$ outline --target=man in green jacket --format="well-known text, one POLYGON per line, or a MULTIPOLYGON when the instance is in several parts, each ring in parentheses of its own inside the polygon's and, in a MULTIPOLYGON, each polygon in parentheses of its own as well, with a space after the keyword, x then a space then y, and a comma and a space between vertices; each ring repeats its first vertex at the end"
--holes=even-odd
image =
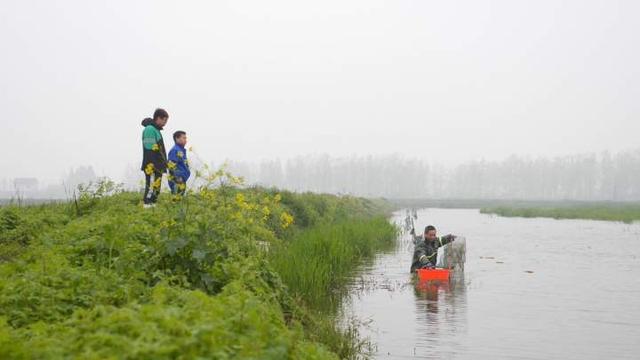
POLYGON ((166 151, 161 131, 168 121, 169 114, 163 109, 156 109, 152 118, 147 118, 142 121, 142 125, 144 129, 142 134, 143 158, 141 169, 145 174, 145 188, 143 200, 145 208, 154 207, 161 189, 162 177, 167 169, 167 158, 166 151))
POLYGON ((437 260, 437 252, 438 248, 447 244, 455 240, 456 236, 450 234, 446 235, 441 238, 437 238, 436 227, 430 225, 425 228, 424 237, 415 235, 415 231, 413 228, 411 232, 413 236, 415 245, 411 269, 411 273, 414 273, 416 269, 423 268, 434 268, 437 260))

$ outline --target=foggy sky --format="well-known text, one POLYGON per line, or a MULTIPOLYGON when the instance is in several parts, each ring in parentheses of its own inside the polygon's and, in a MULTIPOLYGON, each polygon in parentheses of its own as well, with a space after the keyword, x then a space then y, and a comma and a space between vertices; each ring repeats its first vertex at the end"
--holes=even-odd
POLYGON ((58 178, 71 167, 90 164, 101 174, 119 178, 127 165, 141 163, 140 121, 158 107, 165 107, 171 115, 164 139, 170 147, 172 131, 185 129, 195 150, 204 161, 251 160, 321 153, 337 156, 395 153, 445 164, 477 159, 501 159, 513 154, 550 156, 583 152, 616 151, 637 147, 640 130, 640 52, 638 44, 640 1, 381 1, 377 0, 339 1, 122 1, 3 1, 0 13, 0 117, 5 153, 0 159, 0 177, 34 176, 47 179, 58 178))

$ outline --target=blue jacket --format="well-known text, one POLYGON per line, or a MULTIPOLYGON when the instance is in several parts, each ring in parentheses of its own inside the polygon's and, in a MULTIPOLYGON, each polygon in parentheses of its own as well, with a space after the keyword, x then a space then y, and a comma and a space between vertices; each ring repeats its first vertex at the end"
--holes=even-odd
POLYGON ((189 179, 190 175, 190 171, 187 156, 187 150, 183 147, 177 144, 169 151, 168 157, 170 173, 177 181, 175 182, 185 182, 189 179))

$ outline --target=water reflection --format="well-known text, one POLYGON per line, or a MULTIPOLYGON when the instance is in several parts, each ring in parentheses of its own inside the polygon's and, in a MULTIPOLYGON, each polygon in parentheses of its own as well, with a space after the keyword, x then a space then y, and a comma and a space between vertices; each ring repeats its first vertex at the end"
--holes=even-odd
POLYGON ((464 285, 464 275, 453 276, 451 281, 416 281, 414 288, 415 312, 417 327, 417 331, 414 335, 414 350, 412 356, 427 358, 439 358, 452 356, 455 351, 460 351, 459 335, 466 327, 467 318, 466 301, 466 289, 464 285), (443 342, 448 342, 447 346, 443 346, 443 342))
POLYGON ((452 276, 451 281, 420 281, 414 278, 414 293, 416 297, 416 304, 418 305, 424 302, 430 302, 439 303, 437 302, 447 303, 452 305, 457 302, 461 302, 464 303, 465 290, 464 281, 464 274, 452 276))

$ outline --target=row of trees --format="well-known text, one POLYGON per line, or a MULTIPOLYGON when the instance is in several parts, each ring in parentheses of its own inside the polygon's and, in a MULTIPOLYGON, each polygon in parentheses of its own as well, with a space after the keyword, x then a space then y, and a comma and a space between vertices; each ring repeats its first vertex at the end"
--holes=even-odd
MULTIPOLYGON (((283 161, 279 160, 266 160, 259 162, 229 162, 230 172, 245 177, 248 183, 294 190, 393 198, 470 199, 568 200, 640 201, 640 149, 613 154, 608 153, 576 155, 552 158, 537 158, 513 156, 501 161, 471 161, 458 166, 446 166, 430 164, 424 161, 396 155, 336 158, 326 155, 302 156, 283 161)), ((91 165, 74 169, 67 173, 61 183, 42 186, 35 192, 16 188, 16 179, 4 179, 0 184, 0 197, 12 197, 19 190, 21 197, 67 198, 79 184, 95 181, 97 177, 91 165)), ((129 189, 134 190, 142 186, 142 175, 138 167, 130 166, 125 173, 124 182, 129 189)), ((194 168, 202 164, 196 160, 194 168)))
POLYGON ((267 160, 257 163, 230 162, 231 171, 245 177, 248 182, 300 191, 324 192, 394 198, 512 199, 533 200, 606 200, 619 201, 640 200, 640 149, 613 154, 608 153, 576 155, 552 158, 537 158, 513 156, 501 161, 472 161, 453 167, 429 164, 424 161, 397 156, 377 156, 336 158, 325 155, 299 157, 284 161, 276 160, 267 160))

